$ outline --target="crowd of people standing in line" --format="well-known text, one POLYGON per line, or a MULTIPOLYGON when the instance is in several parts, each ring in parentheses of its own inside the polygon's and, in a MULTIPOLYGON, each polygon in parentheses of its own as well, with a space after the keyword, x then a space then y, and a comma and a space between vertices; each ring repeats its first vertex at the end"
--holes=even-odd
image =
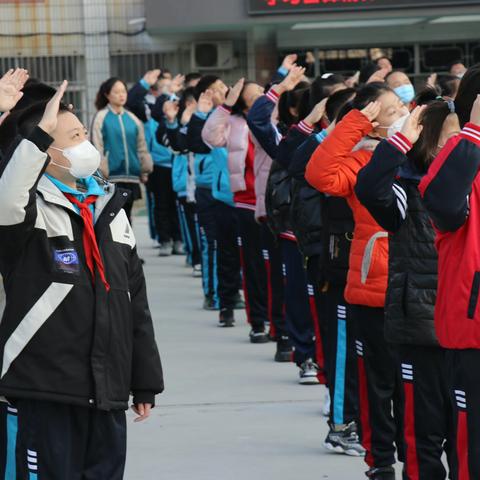
POLYGON ((323 406, 330 430, 323 446, 333 452, 365 457, 368 479, 394 480, 396 461, 402 462, 404 480, 480 479, 480 435, 476 420, 480 396, 475 365, 480 347, 479 317, 480 260, 476 214, 480 149, 480 66, 452 65, 451 75, 432 75, 418 93, 410 78, 383 56, 350 78, 328 73, 310 80, 294 54, 287 56, 267 86, 243 78, 230 88, 218 76, 194 74, 172 76, 168 71, 150 70, 130 88, 119 78, 109 78, 100 87, 89 135, 69 106, 60 103, 67 84, 56 91, 16 69, 0 80, 0 98, 10 91, 0 123, 0 199, 9 208, 0 215, 0 270, 5 284, 6 304, 0 329, 0 345, 3 355, 0 394, 6 397, 4 417, 9 430, 2 445, 5 472, 15 468, 19 479, 42 470, 41 478, 75 478, 71 472, 94 472, 92 478, 122 478, 125 455, 124 409, 132 391, 134 411, 145 420, 164 384, 146 297, 145 282, 131 224, 133 202, 141 197, 144 183, 151 236, 160 256, 185 255, 194 277, 201 278, 205 310, 218 311, 218 327, 234 327, 236 309, 246 309, 251 344, 276 343, 274 361, 296 364, 300 385, 326 384, 328 394, 323 406), (49 456, 47 447, 66 436, 70 439, 49 456), (71 324, 78 318, 89 318, 86 327, 71 324), (84 422, 85 430, 74 430, 75 422, 84 422), (78 444, 78 454, 66 456, 78 444))

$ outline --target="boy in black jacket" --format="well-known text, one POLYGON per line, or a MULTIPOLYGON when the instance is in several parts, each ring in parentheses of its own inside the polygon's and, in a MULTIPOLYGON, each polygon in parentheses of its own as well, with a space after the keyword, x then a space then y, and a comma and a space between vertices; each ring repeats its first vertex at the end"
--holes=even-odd
POLYGON ((16 479, 63 480, 69 478, 122 479, 126 453, 125 411, 132 391, 134 409, 140 420, 147 418, 155 401, 155 395, 163 391, 163 375, 147 301, 145 280, 136 248, 135 237, 122 207, 128 195, 110 184, 98 181, 92 176, 99 164, 100 154, 86 139, 85 128, 74 114, 60 103, 68 82, 64 82, 47 105, 37 104, 25 110, 19 118, 19 132, 24 138, 16 148, 0 179, 0 271, 5 280, 6 306, 0 326, 0 392, 18 411, 17 461, 11 477, 16 479))

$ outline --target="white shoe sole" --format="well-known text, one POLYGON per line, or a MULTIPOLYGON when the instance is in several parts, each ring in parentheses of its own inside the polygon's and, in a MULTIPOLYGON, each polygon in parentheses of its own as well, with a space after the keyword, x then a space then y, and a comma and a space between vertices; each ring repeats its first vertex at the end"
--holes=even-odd
POLYGON ((323 447, 327 450, 331 452, 342 454, 349 456, 356 457, 361 457, 365 456, 365 453, 359 453, 358 451, 351 449, 346 450, 343 448, 339 446, 334 446, 330 443, 324 442, 323 447))
POLYGON ((319 382, 318 378, 314 377, 308 377, 304 378, 300 378, 299 380, 299 384, 304 385, 319 385, 320 382, 319 382))

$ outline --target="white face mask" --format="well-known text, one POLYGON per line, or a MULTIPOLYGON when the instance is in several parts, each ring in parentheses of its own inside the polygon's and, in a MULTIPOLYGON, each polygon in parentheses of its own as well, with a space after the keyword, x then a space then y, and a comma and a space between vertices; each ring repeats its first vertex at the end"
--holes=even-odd
POLYGON ((54 147, 49 147, 55 150, 62 152, 63 156, 69 161, 71 166, 67 167, 58 164, 52 161, 51 163, 61 168, 67 169, 73 177, 81 179, 87 178, 97 171, 100 165, 101 157, 99 152, 91 142, 86 140, 81 143, 73 147, 61 149, 54 147))
POLYGON ((376 128, 382 129, 386 129, 387 131, 387 138, 391 137, 402 130, 404 125, 410 114, 409 113, 399 118, 389 126, 379 126, 376 128))

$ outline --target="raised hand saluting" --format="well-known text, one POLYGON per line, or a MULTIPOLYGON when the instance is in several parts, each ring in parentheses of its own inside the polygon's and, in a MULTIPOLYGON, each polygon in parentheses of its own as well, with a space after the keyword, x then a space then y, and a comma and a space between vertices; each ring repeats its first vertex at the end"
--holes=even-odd
POLYGON ((6 112, 11 110, 23 96, 22 89, 29 76, 27 70, 19 68, 15 69, 16 70, 10 69, 0 80, 0 112, 6 112))
POLYGON ((58 115, 61 101, 68 85, 67 80, 64 80, 54 95, 47 104, 42 118, 38 126, 44 131, 50 135, 56 129, 58 121, 58 115))
POLYGON ((230 88, 227 96, 225 101, 225 105, 232 107, 235 105, 239 98, 241 93, 244 86, 245 80, 244 78, 240 78, 232 88, 230 88))

